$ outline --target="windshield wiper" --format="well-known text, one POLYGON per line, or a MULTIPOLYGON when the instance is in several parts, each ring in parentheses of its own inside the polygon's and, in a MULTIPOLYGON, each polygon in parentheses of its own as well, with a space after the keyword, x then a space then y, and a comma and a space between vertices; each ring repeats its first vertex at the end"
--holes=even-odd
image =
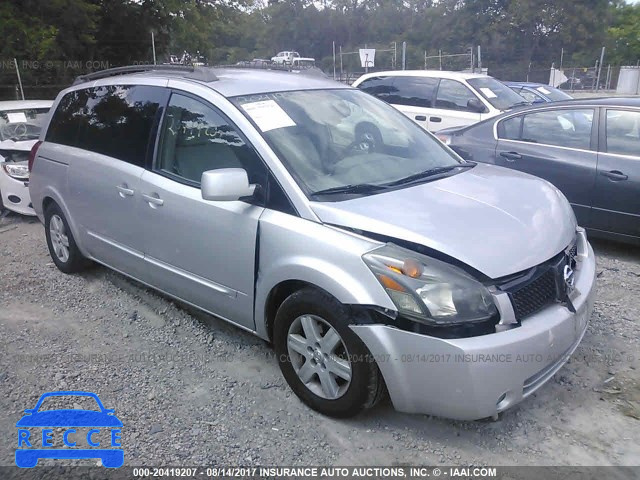
POLYGON ((523 101, 512 104, 509 108, 510 109, 511 109, 515 107, 522 106, 531 105, 531 103, 527 101, 523 101))
POLYGON ((446 173, 457 168, 472 168, 476 163, 464 163, 466 164, 451 165, 449 166, 437 167, 420 172, 400 179, 386 184, 385 185, 389 187, 401 185, 411 183, 416 181, 446 173))
POLYGON ((387 188, 386 186, 371 184, 351 184, 347 185, 339 186, 317 191, 312 193, 311 196, 315 196, 335 194, 349 194, 368 193, 377 192, 383 190, 387 188))

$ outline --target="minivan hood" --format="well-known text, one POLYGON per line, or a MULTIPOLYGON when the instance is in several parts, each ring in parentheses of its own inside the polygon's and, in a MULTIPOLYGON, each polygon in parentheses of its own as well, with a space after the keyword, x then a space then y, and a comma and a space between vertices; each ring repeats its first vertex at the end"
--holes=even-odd
POLYGON ((455 258, 494 279, 525 270, 551 258, 567 247, 575 235, 576 221, 570 205, 562 193, 548 182, 527 174, 490 165, 479 164, 471 169, 453 176, 411 187, 340 202, 311 202, 311 207, 322 222, 388 236, 423 245, 455 258))

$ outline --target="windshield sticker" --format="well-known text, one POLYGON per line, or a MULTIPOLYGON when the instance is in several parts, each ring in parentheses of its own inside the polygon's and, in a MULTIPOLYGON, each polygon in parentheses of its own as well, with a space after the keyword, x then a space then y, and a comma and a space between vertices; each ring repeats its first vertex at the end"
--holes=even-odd
POLYGON ((23 112, 7 112, 8 122, 9 123, 27 123, 27 119, 25 113, 23 112))
POLYGON ((545 94, 550 94, 551 92, 545 88, 543 87, 538 87, 537 90, 542 93, 545 94))
POLYGON ((496 98, 497 96, 490 88, 482 87, 480 89, 483 94, 488 98, 496 98))
POLYGON ((280 106, 274 100, 266 100, 245 104, 241 106, 258 126, 262 132, 266 132, 270 130, 286 127, 295 126, 296 124, 280 106))

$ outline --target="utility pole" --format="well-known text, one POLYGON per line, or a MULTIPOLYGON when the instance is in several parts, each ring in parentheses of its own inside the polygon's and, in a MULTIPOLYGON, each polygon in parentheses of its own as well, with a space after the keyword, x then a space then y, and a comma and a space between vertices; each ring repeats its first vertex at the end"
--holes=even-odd
POLYGON ((339 48, 340 60, 340 79, 342 82, 343 74, 343 60, 342 47, 340 44, 339 48))
POLYGON ((154 33, 155 32, 151 31, 152 53, 153 51, 153 64, 155 65, 157 64, 156 59, 156 53, 155 44, 154 33))
POLYGON ((480 73, 482 73, 482 68, 481 51, 481 47, 479 44, 477 47, 477 61, 479 72, 480 73))
POLYGON ((602 49, 599 63, 596 83, 595 90, 598 91, 599 87, 600 79, 601 75, 602 65, 604 59, 605 51, 605 47, 602 47, 602 49))
POLYGON ((562 46, 561 51, 560 68, 561 72, 563 69, 563 59, 564 53, 564 49, 562 46))
POLYGON ((441 72, 442 70, 442 51, 440 48, 439 53, 439 68, 441 72))
POLYGON ((25 100, 24 92, 18 65, 17 59, 15 57, 14 60, 17 76, 18 81, 22 100, 25 100))
POLYGON ((402 70, 405 70, 406 68, 406 41, 403 41, 402 48, 402 70))

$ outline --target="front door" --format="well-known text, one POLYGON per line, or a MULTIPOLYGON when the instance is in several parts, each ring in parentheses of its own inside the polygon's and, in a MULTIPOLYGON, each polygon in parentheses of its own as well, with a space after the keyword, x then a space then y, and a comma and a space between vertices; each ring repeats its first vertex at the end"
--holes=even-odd
POLYGON ((598 168, 592 216, 592 228, 605 231, 640 237, 640 111, 609 108, 602 112, 604 125, 601 129, 601 147, 598 156, 598 168))
POLYGON ((200 189, 201 174, 206 171, 224 168, 242 168, 246 170, 251 183, 265 184, 267 170, 257 154, 238 133, 234 126, 214 107, 194 97, 179 93, 173 93, 161 128, 159 144, 152 171, 145 171, 141 178, 140 228, 144 233, 144 253, 148 268, 147 282, 168 293, 247 328, 254 329, 253 306, 256 248, 259 218, 265 208, 254 201, 207 201, 202 199, 200 189))
POLYGON ((472 109, 468 104, 470 100, 477 101, 483 103, 468 87, 459 81, 448 79, 441 79, 437 90, 434 108, 430 110, 429 121, 429 131, 435 131, 452 127, 460 127, 470 125, 479 122, 482 118, 482 114, 472 109))

